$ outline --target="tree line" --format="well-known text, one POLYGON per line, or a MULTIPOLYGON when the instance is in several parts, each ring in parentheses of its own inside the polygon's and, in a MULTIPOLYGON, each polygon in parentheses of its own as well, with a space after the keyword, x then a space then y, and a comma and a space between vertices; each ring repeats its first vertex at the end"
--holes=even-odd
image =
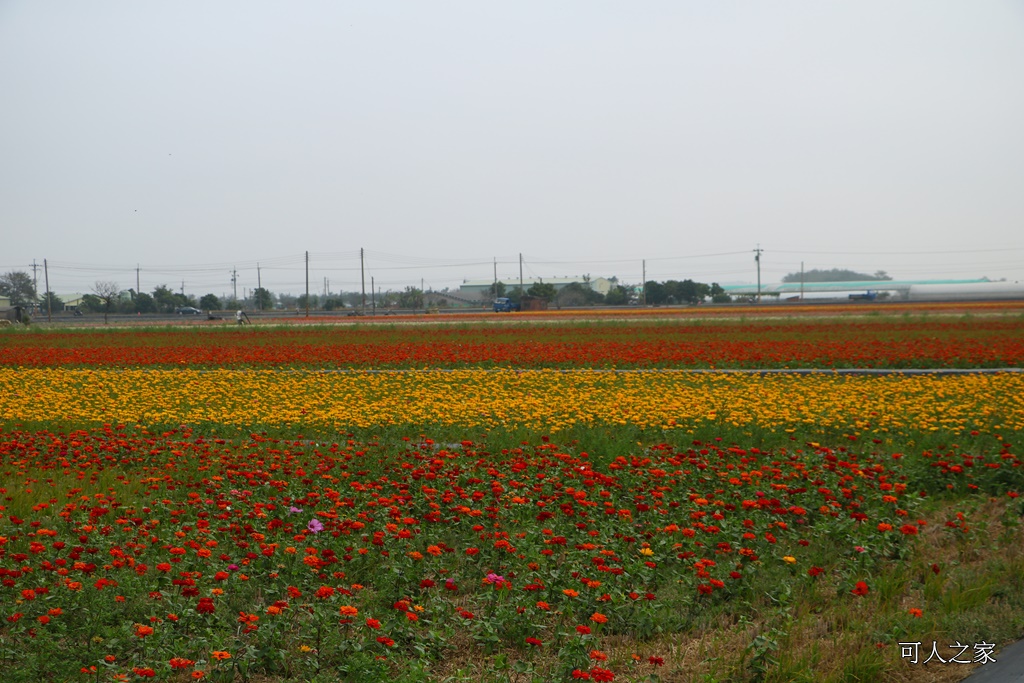
POLYGON ((694 305, 710 300, 715 303, 729 303, 732 299, 718 283, 705 284, 688 279, 682 281, 672 280, 661 282, 651 280, 640 286, 618 284, 613 277, 613 285, 607 294, 602 294, 581 283, 572 283, 560 289, 556 289, 553 284, 540 282, 534 284, 524 291, 518 287, 508 287, 500 281, 492 285, 486 294, 491 297, 508 297, 516 304, 521 304, 524 298, 536 298, 560 307, 565 306, 651 304, 656 305, 689 304, 694 305))
MULTIPOLYGON (((332 310, 350 309, 372 306, 378 309, 418 310, 430 305, 446 306, 445 292, 426 292, 414 287, 407 287, 402 291, 372 292, 364 296, 360 291, 305 295, 275 294, 262 287, 249 291, 245 298, 221 297, 209 293, 197 298, 161 285, 148 292, 137 292, 133 289, 121 289, 115 282, 97 281, 90 292, 83 295, 75 307, 78 312, 111 314, 174 313, 188 306, 202 311, 295 309, 332 310)), ((707 284, 690 280, 649 281, 644 285, 625 285, 612 278, 612 288, 605 294, 595 291, 586 283, 572 283, 560 289, 550 283, 536 282, 524 290, 497 282, 484 292, 482 302, 498 297, 509 297, 517 306, 530 297, 559 307, 643 304, 655 305, 696 304, 709 300, 715 303, 728 303, 732 298, 716 283, 707 284)), ((29 274, 18 270, 0 275, 0 296, 8 297, 12 305, 43 311, 59 312, 65 310, 65 302, 51 291, 37 296, 35 283, 29 274)))

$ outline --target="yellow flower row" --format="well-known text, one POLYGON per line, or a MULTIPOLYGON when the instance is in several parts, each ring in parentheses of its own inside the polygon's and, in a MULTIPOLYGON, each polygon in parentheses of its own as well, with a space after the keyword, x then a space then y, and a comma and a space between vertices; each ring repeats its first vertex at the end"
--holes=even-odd
POLYGON ((771 375, 703 374, 672 371, 620 373, 585 370, 488 371, 484 370, 364 372, 340 373, 317 371, 252 370, 151 370, 0 369, 0 423, 53 420, 64 422, 212 423, 243 426, 288 424, 344 428, 399 424, 479 427, 516 426, 555 431, 576 425, 629 424, 646 427, 691 427, 708 421, 725 426, 758 425, 774 429, 790 429, 806 425, 871 433, 912 430, 955 431, 982 426, 1024 430, 1024 375, 905 376, 771 375))

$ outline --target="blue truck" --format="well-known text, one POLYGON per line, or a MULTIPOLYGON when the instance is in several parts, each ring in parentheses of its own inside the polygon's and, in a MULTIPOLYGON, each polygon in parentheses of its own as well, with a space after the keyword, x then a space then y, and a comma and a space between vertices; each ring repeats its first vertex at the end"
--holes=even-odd
POLYGON ((507 312, 520 311, 521 307, 519 304, 515 303, 508 297, 499 297, 494 300, 493 305, 493 312, 507 312))

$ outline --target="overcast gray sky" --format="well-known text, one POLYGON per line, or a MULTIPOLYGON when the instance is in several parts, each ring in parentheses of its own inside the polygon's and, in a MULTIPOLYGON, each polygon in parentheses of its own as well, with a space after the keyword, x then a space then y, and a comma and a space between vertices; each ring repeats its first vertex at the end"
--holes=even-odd
POLYGON ((25 270, 47 258, 54 292, 88 291, 97 279, 134 287, 138 265, 144 292, 162 283, 194 294, 231 292, 230 270, 237 266, 239 291, 256 286, 257 270, 270 291, 303 291, 303 253, 310 252, 311 289, 359 289, 359 248, 366 248, 366 272, 385 288, 455 286, 465 278, 481 278, 518 276, 518 253, 524 253, 526 277, 588 274, 639 283, 645 258, 648 278, 750 283, 757 277, 752 249, 762 246, 765 283, 804 267, 887 271, 898 278, 1005 278, 1024 282, 1024 3, 1007 0, 825 1, 455 2, 3 0, 0 14, 0 271, 25 270))

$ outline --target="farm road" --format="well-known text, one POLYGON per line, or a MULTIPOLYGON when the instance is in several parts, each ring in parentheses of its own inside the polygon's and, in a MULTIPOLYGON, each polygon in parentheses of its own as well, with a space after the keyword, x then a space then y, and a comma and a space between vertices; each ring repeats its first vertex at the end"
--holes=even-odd
POLYGON ((1024 641, 1019 641, 1000 649, 995 655, 996 661, 977 667, 967 678, 963 679, 963 683, 1024 683, 1024 641))

